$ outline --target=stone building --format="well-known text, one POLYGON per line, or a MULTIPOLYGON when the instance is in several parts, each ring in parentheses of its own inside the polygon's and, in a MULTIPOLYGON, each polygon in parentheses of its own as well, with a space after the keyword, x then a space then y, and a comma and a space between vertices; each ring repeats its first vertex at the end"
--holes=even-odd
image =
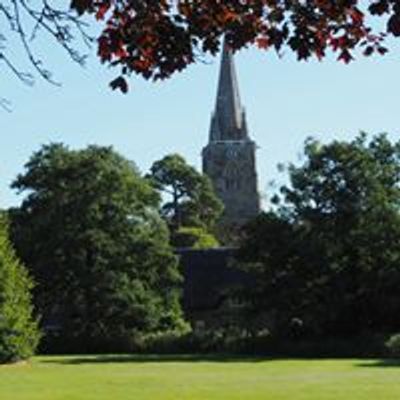
POLYGON ((221 63, 215 110, 212 115, 208 143, 202 150, 203 172, 210 177, 215 190, 225 207, 222 223, 226 225, 240 225, 257 215, 260 211, 260 202, 257 183, 256 160, 256 144, 249 136, 247 127, 245 111, 241 104, 233 54, 224 43, 221 63))

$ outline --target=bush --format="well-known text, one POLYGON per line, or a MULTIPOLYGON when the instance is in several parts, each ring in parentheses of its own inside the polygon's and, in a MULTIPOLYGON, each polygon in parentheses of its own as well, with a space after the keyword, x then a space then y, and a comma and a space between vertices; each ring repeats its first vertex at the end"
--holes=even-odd
POLYGON ((400 335, 398 332, 397 334, 391 335, 387 341, 385 343, 385 347, 391 356, 396 357, 396 358, 400 357, 400 335))
POLYGON ((216 238, 211 234, 205 231, 204 229, 196 227, 182 227, 176 232, 172 233, 171 237, 171 241, 173 246, 179 248, 205 249, 219 247, 219 244, 216 238))
POLYGON ((33 285, 26 270, 17 259, 8 239, 7 226, 4 216, 0 216, 0 363, 12 362, 28 358, 34 353, 38 344, 40 336, 37 323, 32 316, 32 310, 30 290, 33 285))

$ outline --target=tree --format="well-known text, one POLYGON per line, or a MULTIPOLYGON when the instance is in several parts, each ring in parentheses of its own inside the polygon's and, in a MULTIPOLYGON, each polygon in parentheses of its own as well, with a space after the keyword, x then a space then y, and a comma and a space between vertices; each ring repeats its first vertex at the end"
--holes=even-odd
POLYGON ((168 233, 165 224, 159 217, 157 211, 159 200, 158 195, 145 179, 141 178, 135 166, 109 148, 91 146, 84 150, 73 151, 60 144, 50 144, 35 153, 26 165, 26 172, 15 179, 13 187, 27 194, 20 208, 13 211, 14 240, 19 253, 37 281, 35 297, 39 309, 43 315, 43 328, 59 330, 63 339, 69 339, 80 346, 88 345, 93 347, 98 343, 109 343, 112 349, 118 349, 123 340, 150 332, 176 329, 182 326, 182 316, 179 304, 179 289, 181 280, 176 259, 168 243, 168 233))
MULTIPOLYGON (((25 53, 28 62, 36 74, 52 83, 56 83, 41 57, 47 56, 35 46, 34 38, 38 43, 49 38, 62 47, 72 60, 80 64, 84 64, 85 56, 77 50, 79 46, 77 36, 81 38, 87 45, 93 40, 86 32, 87 24, 73 11, 69 2, 56 6, 45 0, 31 2, 24 0, 0 0, 0 19, 1 23, 0 38, 0 65, 5 66, 20 80, 29 85, 33 84, 35 74, 21 66, 21 61, 16 61, 16 54, 21 54, 20 50, 25 53)), ((6 99, 0 99, 0 106, 8 107, 6 99)))
POLYGON ((163 79, 184 68, 205 53, 215 54, 218 50, 220 38, 225 35, 229 45, 234 49, 255 43, 262 49, 275 48, 279 53, 285 46, 294 51, 299 59, 307 59, 314 55, 321 59, 329 48, 337 52, 339 59, 348 62, 352 59, 352 51, 360 46, 364 48, 364 54, 369 55, 375 52, 384 53, 388 50, 382 45, 386 33, 400 36, 400 8, 396 0, 373 0, 369 6, 358 0, 338 1, 307 0, 303 2, 291 1, 238 0, 223 2, 213 0, 181 1, 116 1, 73 0, 72 5, 80 14, 89 13, 94 14, 97 19, 106 21, 106 26, 98 39, 98 55, 103 62, 121 67, 121 76, 114 81, 112 85, 126 91, 127 85, 123 77, 131 72, 141 75, 147 79, 163 79), (371 15, 387 16, 387 29, 383 32, 374 32, 364 17, 367 13, 371 15))
POLYGON ((155 187, 162 193, 166 194, 170 199, 164 203, 161 209, 162 214, 168 222, 174 232, 183 226, 190 227, 201 227, 211 232, 217 220, 221 214, 223 209, 222 203, 216 196, 213 191, 211 182, 207 177, 197 172, 195 168, 187 164, 183 157, 177 154, 166 155, 163 159, 154 162, 150 170, 149 178, 155 187))
POLYGON ((18 260, 8 239, 7 222, 2 212, 0 215, 0 324, 0 363, 16 361, 28 358, 34 353, 38 344, 40 337, 37 321, 33 318, 33 307, 31 303, 31 291, 33 284, 26 270, 18 260))
POLYGON ((253 270, 260 274, 258 294, 263 301, 259 308, 277 311, 287 330, 292 321, 301 321, 303 329, 318 335, 347 335, 370 331, 376 332, 398 330, 400 325, 396 316, 400 310, 400 303, 396 294, 400 279, 400 253, 398 243, 400 235, 400 142, 392 144, 385 135, 380 135, 368 141, 366 135, 362 134, 350 143, 336 141, 327 145, 323 145, 314 140, 307 141, 305 148, 305 159, 302 166, 289 168, 290 185, 282 187, 280 206, 271 217, 258 220, 248 227, 242 249, 242 260, 253 264, 253 270))
MULTIPOLYGON (((31 53, 27 30, 22 23, 23 19, 19 18, 22 11, 33 21, 32 30, 36 34, 38 30, 48 32, 75 58, 72 45, 74 28, 86 38, 80 17, 87 15, 94 16, 101 30, 98 40, 98 56, 102 62, 120 68, 120 75, 110 85, 125 92, 129 89, 124 76, 134 73, 148 79, 157 80, 167 78, 208 54, 216 55, 221 37, 225 36, 229 45, 236 50, 245 46, 255 44, 262 49, 274 49, 279 53, 288 47, 302 60, 315 56, 321 60, 329 49, 338 54, 338 59, 347 62, 353 59, 354 51, 360 47, 367 56, 376 53, 384 54, 387 50, 384 43, 387 36, 400 36, 400 8, 397 0, 373 0, 366 2, 359 0, 326 1, 322 0, 291 1, 279 0, 234 0, 226 2, 212 0, 142 1, 110 0, 70 0, 61 11, 43 0, 36 9, 24 0, 1 0, 0 5, 0 15, 9 25, 10 29, 17 32, 31 61, 42 76, 42 66, 31 53), (380 16, 384 23, 383 30, 373 29, 372 17, 380 16)), ((3 50, 0 54, 7 65, 8 60, 3 50)))
POLYGON ((273 211, 261 214, 242 228, 241 237, 239 242, 238 263, 239 268, 243 268, 254 276, 252 285, 239 290, 236 295, 243 303, 242 318, 238 320, 247 329, 254 333, 267 330, 274 335, 286 337, 290 334, 290 326, 292 321, 300 316, 304 319, 304 312, 303 308, 310 296, 307 290, 307 284, 312 278, 309 273, 314 266, 306 263, 311 261, 311 244, 305 240, 304 230, 301 226, 297 226, 284 215, 273 211), (304 264, 305 255, 309 256, 304 264))
POLYGON ((328 290, 324 290, 323 284, 316 293, 320 306, 325 305, 319 311, 326 330, 335 329, 344 332, 349 332, 372 329, 398 329, 398 322, 393 320, 393 316, 398 312, 400 304, 396 299, 396 287, 400 278, 400 254, 397 243, 400 236, 400 142, 392 144, 384 135, 377 136, 369 144, 364 133, 350 143, 334 142, 330 145, 322 146, 313 140, 306 145, 306 156, 308 160, 302 168, 291 168, 291 177, 293 188, 287 188, 283 190, 287 203, 296 214, 299 222, 308 226, 309 231, 320 249, 321 259, 327 268, 329 279, 328 290))

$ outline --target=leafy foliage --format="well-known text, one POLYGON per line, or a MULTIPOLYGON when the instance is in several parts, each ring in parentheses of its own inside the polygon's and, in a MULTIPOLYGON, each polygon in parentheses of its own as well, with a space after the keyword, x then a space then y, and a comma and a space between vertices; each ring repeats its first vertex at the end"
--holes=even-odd
POLYGON ((356 334, 366 331, 391 331, 399 329, 399 321, 392 316, 399 314, 400 308, 396 289, 400 282, 400 254, 398 243, 400 232, 400 143, 391 143, 384 134, 368 142, 366 135, 362 134, 350 143, 336 141, 325 146, 312 139, 306 143, 304 164, 299 167, 289 167, 291 185, 282 188, 281 204, 276 212, 265 215, 248 227, 241 252, 242 259, 252 265, 252 269, 260 274, 259 287, 253 291, 252 304, 257 310, 267 310, 280 328, 288 334, 356 334))
POLYGON ((40 338, 37 322, 33 319, 33 310, 30 291, 33 285, 25 268, 20 264, 8 239, 7 224, 4 216, 0 214, 0 363, 20 360, 28 358, 34 353, 40 338))
POLYGON ((44 327, 60 330, 63 337, 110 341, 145 333, 149 331, 177 329, 182 323, 178 289, 181 281, 176 259, 168 243, 168 232, 164 222, 159 217, 157 211, 159 200, 158 195, 145 179, 141 178, 134 165, 109 148, 90 146, 86 150, 72 151, 60 144, 53 144, 44 147, 33 155, 26 165, 26 172, 17 178, 12 187, 28 192, 20 209, 13 210, 14 239, 19 253, 29 267, 38 284, 35 293, 37 303, 44 316, 44 327))
POLYGON ((394 334, 387 340, 385 344, 386 348, 391 356, 398 358, 400 357, 400 334, 394 334))
MULTIPOLYGON (((105 22, 104 28, 98 40, 98 55, 104 63, 121 67, 121 76, 114 83, 114 87, 118 87, 124 76, 132 72, 140 75, 147 79, 163 79, 184 68, 198 59, 200 55, 209 53, 214 54, 218 51, 220 39, 224 34, 228 43, 234 50, 253 43, 262 49, 274 49, 279 52, 288 47, 302 60, 315 56, 323 59, 328 49, 336 52, 340 61, 349 62, 353 57, 353 51, 360 46, 366 56, 376 52, 383 54, 387 51, 383 44, 386 35, 400 36, 400 8, 396 0, 374 0, 368 5, 359 0, 337 1, 308 0, 303 2, 293 1, 236 0, 225 2, 212 0, 176 1, 73 0, 70 6, 80 14, 88 13, 105 22), (386 28, 382 32, 372 30, 367 15, 379 16, 386 19, 386 28)), ((126 82, 120 87, 125 89, 126 82)))
POLYGON ((177 154, 171 154, 156 162, 152 165, 149 176, 153 184, 161 193, 165 193, 170 197, 170 201, 166 201, 161 208, 161 213, 166 219, 173 230, 178 230, 181 226, 192 227, 200 227, 208 230, 212 230, 219 216, 221 215, 223 207, 222 203, 216 196, 213 191, 211 183, 207 177, 197 172, 195 168, 187 164, 183 157, 177 154))
POLYGON ((45 79, 51 80, 51 76, 34 50, 30 38, 36 38, 44 34, 60 44, 73 60, 82 64, 84 57, 76 50, 79 45, 77 38, 82 38, 84 42, 91 42, 86 15, 94 16, 100 32, 98 39, 98 56, 103 63, 120 68, 120 75, 110 83, 111 88, 127 92, 128 86, 125 77, 135 73, 147 79, 165 79, 209 54, 215 55, 219 49, 221 37, 225 36, 230 47, 236 50, 249 45, 254 45, 263 50, 275 49, 279 53, 288 48, 296 54, 298 59, 305 60, 314 56, 321 60, 329 50, 337 54, 337 58, 346 63, 352 60, 357 49, 361 49, 366 56, 386 53, 385 40, 387 36, 400 37, 400 8, 397 0, 373 0, 366 2, 359 0, 328 1, 314 0, 298 1, 276 0, 234 0, 227 2, 211 0, 166 0, 162 1, 144 0, 72 0, 56 6, 44 0, 32 3, 21 0, 1 0, 0 5, 0 16, 5 23, 0 35, 0 60, 25 82, 31 82, 34 75, 19 71, 7 47, 9 36, 17 36, 36 72, 45 79), (378 17, 383 21, 383 29, 375 28, 371 17, 378 17))
POLYGON ((215 237, 212 234, 208 233, 201 228, 191 227, 180 227, 177 231, 172 233, 171 243, 174 247, 181 248, 206 249, 219 247, 219 243, 215 237))

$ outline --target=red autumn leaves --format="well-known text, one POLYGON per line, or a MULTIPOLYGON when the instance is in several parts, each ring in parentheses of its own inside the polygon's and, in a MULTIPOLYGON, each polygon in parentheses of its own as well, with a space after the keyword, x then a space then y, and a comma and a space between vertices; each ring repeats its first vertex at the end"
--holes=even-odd
POLYGON ((361 48, 366 56, 376 53, 383 54, 387 51, 383 44, 386 33, 400 36, 400 0, 377 0, 371 2, 368 9, 361 9, 366 3, 360 0, 304 0, 300 1, 278 0, 158 0, 72 0, 71 6, 81 14, 86 13, 94 14, 95 18, 105 24, 98 42, 98 54, 102 62, 121 67, 121 75, 112 83, 112 87, 126 92, 128 87, 124 77, 132 72, 153 80, 164 79, 183 69, 203 54, 214 54, 218 51, 221 38, 224 34, 228 43, 234 50, 253 43, 261 49, 273 48, 278 52, 287 46, 296 54, 298 59, 307 59, 314 56, 320 59, 326 55, 327 49, 337 53, 337 58, 346 63, 353 59, 356 48, 361 48), (369 15, 387 17, 387 32, 375 34, 366 24, 369 15))

